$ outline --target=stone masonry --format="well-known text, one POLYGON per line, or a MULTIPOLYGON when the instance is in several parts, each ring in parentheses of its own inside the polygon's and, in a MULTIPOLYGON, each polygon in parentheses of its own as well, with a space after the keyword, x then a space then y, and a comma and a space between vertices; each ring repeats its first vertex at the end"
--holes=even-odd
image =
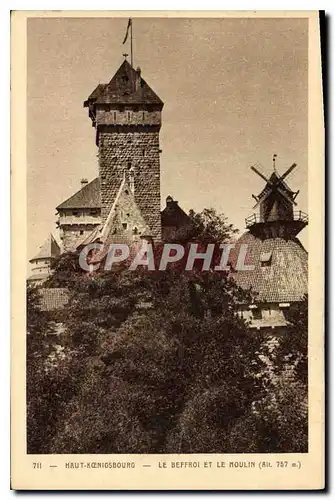
POLYGON ((62 235, 63 251, 66 252, 72 252, 76 250, 78 243, 91 234, 95 226, 91 225, 77 225, 73 224, 68 226, 62 230, 63 237, 62 235))
POLYGON ((136 203, 150 231, 153 240, 157 242, 161 240, 160 187, 160 160, 159 133, 161 125, 161 112, 164 104, 141 76, 140 68, 135 69, 125 60, 108 84, 99 84, 84 103, 89 111, 89 115, 96 130, 96 143, 99 149, 99 169, 101 204, 101 221, 103 225, 108 217, 121 184, 124 178, 130 187, 136 203))
POLYGON ((159 134, 156 127, 143 127, 139 128, 129 126, 123 127, 112 127, 104 126, 99 129, 99 174, 101 182, 101 223, 105 223, 120 185, 125 175, 129 184, 133 182, 133 193, 136 202, 151 231, 154 241, 159 241, 161 237, 160 192, 160 169, 159 134))

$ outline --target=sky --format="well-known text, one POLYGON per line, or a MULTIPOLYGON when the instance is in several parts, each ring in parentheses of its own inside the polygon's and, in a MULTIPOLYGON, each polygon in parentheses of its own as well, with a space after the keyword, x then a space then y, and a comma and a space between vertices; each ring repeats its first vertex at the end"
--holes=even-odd
MULTIPOLYGON (((297 209, 307 212, 308 132, 308 19, 237 19, 133 18, 134 67, 141 66, 142 76, 164 102, 160 137, 161 153, 161 200, 164 208, 166 196, 172 195, 184 210, 212 207, 226 216, 243 233, 245 218, 254 212, 252 194, 258 195, 264 186, 264 181, 250 170, 250 165, 260 164, 259 169, 267 176, 271 175, 273 153, 277 154, 276 168, 281 174, 294 162, 299 165, 286 180, 291 189, 300 191, 297 209)), ((91 180, 98 175, 97 149, 95 145, 95 131, 82 103, 99 83, 108 83, 124 60, 123 53, 130 52, 129 44, 122 45, 127 23, 125 18, 32 18, 27 20, 27 156, 28 234, 27 257, 32 258, 51 231, 58 238, 55 207, 80 189, 80 179, 85 177, 91 180)), ((307 247, 307 228, 298 235, 307 247)))

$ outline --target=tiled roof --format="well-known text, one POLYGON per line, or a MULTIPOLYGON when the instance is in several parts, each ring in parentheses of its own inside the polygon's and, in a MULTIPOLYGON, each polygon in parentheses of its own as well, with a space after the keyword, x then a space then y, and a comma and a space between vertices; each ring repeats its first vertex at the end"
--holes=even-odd
POLYGON ((98 177, 83 187, 77 192, 65 201, 60 204, 55 210, 82 208, 101 208, 100 189, 100 181, 99 177, 98 177))
POLYGON ((134 68, 133 68, 126 59, 108 84, 99 84, 85 102, 83 106, 87 106, 91 102, 104 104, 105 103, 130 104, 157 104, 162 106, 164 104, 157 95, 149 86, 144 79, 140 77, 140 84, 136 90, 135 85, 137 74, 134 68))
POLYGON ((39 252, 38 253, 35 257, 30 260, 30 262, 40 259, 57 258, 60 254, 60 248, 57 242, 51 233, 50 233, 48 237, 44 243, 40 248, 39 252))
POLYGON ((63 309, 69 300, 69 291, 65 288, 42 288, 39 290, 40 296, 40 309, 43 311, 51 311, 63 309))
POLYGON ((90 100, 97 99, 97 98, 102 92, 106 86, 106 84, 98 84, 94 91, 92 92, 88 98, 88 100, 90 100))
POLYGON ((232 276, 238 285, 245 289, 250 289, 257 294, 255 302, 289 302, 301 300, 304 295, 308 293, 308 254, 300 242, 297 238, 287 239, 277 237, 262 239, 255 236, 249 232, 245 232, 238 241, 234 250, 231 251, 231 257, 230 261, 233 269, 232 276), (254 270, 236 270, 237 255, 241 244, 247 244, 247 251, 245 264, 255 266, 254 270), (271 259, 261 265, 261 255, 271 254, 271 259))

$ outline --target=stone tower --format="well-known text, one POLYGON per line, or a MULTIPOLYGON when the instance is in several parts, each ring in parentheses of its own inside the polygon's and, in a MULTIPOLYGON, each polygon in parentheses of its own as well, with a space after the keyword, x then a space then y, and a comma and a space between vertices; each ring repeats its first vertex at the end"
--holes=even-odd
POLYGON ((160 157, 159 134, 161 123, 161 112, 164 104, 143 79, 139 67, 135 70, 126 59, 108 84, 99 84, 83 105, 88 108, 92 124, 96 129, 96 144, 99 149, 99 168, 101 203, 101 223, 105 224, 121 183, 125 179, 134 196, 135 201, 149 228, 154 241, 161 241, 160 186, 160 157))
POLYGON ((32 275, 28 279, 28 283, 41 285, 45 280, 49 278, 51 274, 51 265, 54 260, 60 255, 60 247, 55 239, 51 233, 40 248, 38 254, 29 261, 32 265, 32 275))
POLYGON ((90 182, 85 179, 81 179, 81 189, 69 198, 57 206, 58 219, 57 223, 60 233, 60 238, 63 244, 63 251, 74 251, 78 243, 90 234, 96 227, 100 225, 100 186, 99 177, 90 182))

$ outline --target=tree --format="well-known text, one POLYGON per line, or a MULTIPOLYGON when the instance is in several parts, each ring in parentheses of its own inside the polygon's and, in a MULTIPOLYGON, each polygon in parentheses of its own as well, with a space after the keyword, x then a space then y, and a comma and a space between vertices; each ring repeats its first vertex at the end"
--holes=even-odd
MULTIPOLYGON (((81 382, 80 390, 67 406, 63 417, 57 422, 57 432, 52 444, 52 452, 57 453, 151 453, 168 452, 182 431, 184 410, 199 396, 213 390, 217 396, 210 418, 223 440, 228 423, 247 412, 257 391, 257 382, 254 376, 253 353, 259 342, 255 335, 251 338, 244 322, 236 316, 236 302, 233 285, 228 276, 222 277, 210 272, 206 273, 147 272, 142 269, 134 273, 117 270, 101 275, 87 287, 85 300, 82 295, 76 300, 84 305, 84 317, 79 327, 79 319, 83 312, 74 305, 68 341, 81 348, 79 330, 89 332, 94 340, 86 345, 83 362, 87 371, 81 382), (211 301, 211 295, 217 295, 217 301, 211 301), (94 319, 88 321, 94 310, 94 319), (192 287, 196 283, 195 295, 192 287)), ((199 444, 190 440, 179 445, 179 452, 200 452, 199 444)), ((218 452, 224 450, 224 441, 211 442, 212 449, 218 452)))
POLYGON ((45 389, 42 385, 45 378, 44 367, 45 362, 51 351, 49 339, 52 332, 49 315, 40 310, 40 300, 39 287, 33 287, 28 285, 26 290, 27 306, 27 335, 26 339, 27 353, 27 372, 26 376, 27 398, 27 444, 28 452, 39 450, 42 443, 44 432, 47 432, 48 422, 38 417, 44 412, 45 389))
POLYGON ((64 350, 60 344, 59 336, 57 334, 57 324, 54 320, 58 318, 52 313, 40 310, 40 287, 27 286, 27 355, 26 362, 27 414, 27 453, 48 453, 50 449, 50 443, 56 430, 55 423, 69 400, 73 397, 76 389, 80 383, 80 377, 83 371, 82 360, 68 349, 64 350))
MULTIPOLYGON (((28 384, 34 384, 29 393, 32 418, 28 418, 31 451, 38 453, 167 453, 300 451, 305 449, 306 415, 304 393, 304 351, 298 340, 281 344, 270 376, 259 355, 265 348, 263 338, 251 331, 237 313, 241 302, 250 300, 249 295, 238 287, 226 272, 203 271, 196 265, 192 271, 185 271, 180 262, 169 266, 166 271, 148 271, 142 267, 131 272, 125 264, 113 266, 111 270, 88 275, 79 270, 75 255, 69 253, 58 260, 48 286, 68 286, 71 296, 63 317, 64 333, 57 338, 66 354, 58 360, 57 367, 47 372, 49 353, 45 350, 28 384), (287 378, 287 358, 294 366, 299 380, 287 378)), ((200 244, 228 242, 235 231, 225 218, 211 209, 198 214, 191 213, 195 229, 193 235, 200 244)), ((29 322, 37 332, 48 331, 49 323, 43 323, 33 303, 29 322)), ((305 325, 302 314, 297 312, 295 328, 305 325)))
POLYGON ((82 274, 82 270, 79 265, 78 254, 75 252, 64 252, 57 258, 52 261, 51 268, 53 272, 49 278, 44 285, 46 287, 54 288, 61 287, 59 288, 66 287, 72 288, 75 283, 77 278, 82 274))
POLYGON ((294 372, 298 380, 305 384, 308 382, 308 296, 306 295, 301 302, 297 302, 291 306, 287 314, 288 328, 287 335, 284 336, 278 350, 277 357, 278 358, 277 363, 278 370, 282 369, 284 364, 289 365, 294 372))
POLYGON ((197 213, 193 210, 190 210, 189 214, 192 224, 192 239, 201 242, 214 242, 221 243, 226 242, 239 232, 233 225, 228 223, 227 217, 223 214, 218 214, 214 208, 208 208, 210 209, 205 209, 201 212, 197 213))
POLYGON ((303 301, 295 303, 287 313, 288 326, 284 334, 278 338, 275 346, 270 347, 269 343, 263 342, 261 350, 267 365, 262 377, 263 393, 260 399, 256 400, 253 406, 253 416, 257 430, 255 434, 256 440, 256 448, 263 452, 274 453, 292 452, 303 453, 308 452, 308 299, 306 296, 303 301))

